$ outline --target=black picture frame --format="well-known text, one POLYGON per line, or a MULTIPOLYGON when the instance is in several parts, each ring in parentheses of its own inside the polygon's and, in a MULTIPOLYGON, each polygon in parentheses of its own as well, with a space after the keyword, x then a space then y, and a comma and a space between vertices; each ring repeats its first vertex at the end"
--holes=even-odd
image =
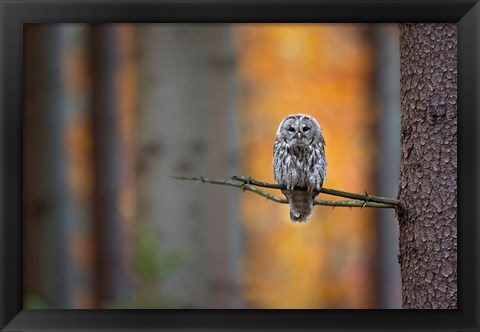
POLYGON ((173 1, 44 1, 1 0, 1 109, 1 148, 0 152, 1 216, 0 326, 2 331, 121 330, 211 330, 215 329, 238 330, 366 330, 434 330, 477 331, 479 327, 479 229, 478 225, 479 179, 479 121, 480 5, 477 0, 367 1, 362 0, 296 1, 221 0, 173 1), (458 309, 454 310, 23 310, 22 279, 22 137, 23 43, 22 26, 26 23, 68 23, 104 22, 116 23, 125 22, 237 22, 454 22, 458 24, 458 189, 459 244, 458 267, 458 309))

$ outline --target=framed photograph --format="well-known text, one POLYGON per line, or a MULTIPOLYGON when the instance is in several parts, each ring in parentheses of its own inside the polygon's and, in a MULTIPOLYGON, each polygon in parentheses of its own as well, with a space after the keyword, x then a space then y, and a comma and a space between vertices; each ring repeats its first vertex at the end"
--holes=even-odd
POLYGON ((1 200, 0 326, 2 331, 125 330, 395 330, 477 330, 479 305, 479 213, 479 130, 480 6, 478 1, 244 1, 1 1, 1 200))

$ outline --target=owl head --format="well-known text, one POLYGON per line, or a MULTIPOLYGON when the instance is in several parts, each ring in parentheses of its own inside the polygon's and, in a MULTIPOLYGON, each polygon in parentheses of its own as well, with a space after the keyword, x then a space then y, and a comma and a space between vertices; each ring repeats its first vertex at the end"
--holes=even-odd
POLYGON ((277 140, 286 142, 289 145, 308 145, 317 139, 322 139, 322 130, 317 121, 311 116, 303 114, 292 114, 283 119, 277 131, 277 140))

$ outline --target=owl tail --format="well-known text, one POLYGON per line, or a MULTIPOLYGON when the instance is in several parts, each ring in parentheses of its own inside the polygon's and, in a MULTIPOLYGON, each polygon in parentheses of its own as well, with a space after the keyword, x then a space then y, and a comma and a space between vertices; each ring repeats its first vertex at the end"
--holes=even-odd
POLYGON ((313 209, 313 205, 314 195, 309 194, 305 191, 291 191, 285 190, 281 192, 283 192, 287 198, 289 202, 290 208, 290 218, 292 222, 306 222, 312 214, 313 209))

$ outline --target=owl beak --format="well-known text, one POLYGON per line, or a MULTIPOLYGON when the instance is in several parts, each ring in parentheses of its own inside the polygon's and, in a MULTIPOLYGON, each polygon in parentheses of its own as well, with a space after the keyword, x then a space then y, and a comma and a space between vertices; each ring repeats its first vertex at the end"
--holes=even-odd
POLYGON ((300 132, 296 134, 296 138, 299 140, 302 139, 303 136, 300 132))

